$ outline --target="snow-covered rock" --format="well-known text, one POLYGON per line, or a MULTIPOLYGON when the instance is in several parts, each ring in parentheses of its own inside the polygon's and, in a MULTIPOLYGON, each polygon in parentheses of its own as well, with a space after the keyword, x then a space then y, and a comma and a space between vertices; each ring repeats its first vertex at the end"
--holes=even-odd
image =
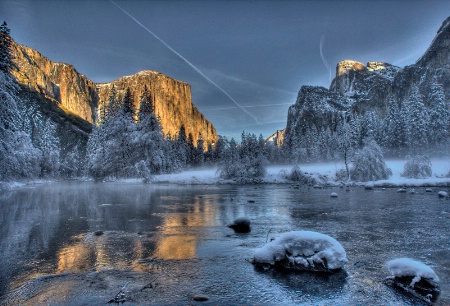
POLYGON ((257 265, 281 267, 291 269, 311 271, 330 272, 343 268, 347 261, 346 252, 340 243, 330 236, 316 232, 308 231, 294 231, 285 233, 278 238, 268 243, 260 249, 255 252, 253 263, 257 265))
POLYGON ((387 278, 387 283, 400 288, 411 294, 428 302, 436 300, 440 292, 439 285, 439 278, 431 268, 423 263, 409 258, 399 258, 387 262, 386 266, 391 274, 391 276, 387 278))
POLYGON ((332 192, 330 195, 330 197, 335 198, 339 197, 337 196, 339 195, 335 192, 332 192))
POLYGON ((238 217, 240 218, 236 218, 232 224, 228 225, 228 227, 232 228, 235 232, 242 233, 247 233, 251 231, 250 224, 251 224, 250 220, 246 217, 238 217))
POLYGON ((439 191, 438 193, 438 197, 442 198, 446 198, 449 197, 447 192, 445 191, 439 191))

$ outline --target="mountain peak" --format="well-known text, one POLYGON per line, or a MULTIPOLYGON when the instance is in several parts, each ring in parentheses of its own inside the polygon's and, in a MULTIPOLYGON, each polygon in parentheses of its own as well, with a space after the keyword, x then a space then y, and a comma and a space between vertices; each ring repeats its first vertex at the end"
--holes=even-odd
POLYGON ((366 68, 364 64, 360 62, 353 60, 343 60, 338 63, 336 67, 336 77, 340 76, 348 72, 349 71, 358 71, 365 70, 366 68))
POLYGON ((448 17, 442 24, 430 46, 422 57, 417 61, 416 65, 426 68, 443 68, 450 67, 450 17, 448 17))

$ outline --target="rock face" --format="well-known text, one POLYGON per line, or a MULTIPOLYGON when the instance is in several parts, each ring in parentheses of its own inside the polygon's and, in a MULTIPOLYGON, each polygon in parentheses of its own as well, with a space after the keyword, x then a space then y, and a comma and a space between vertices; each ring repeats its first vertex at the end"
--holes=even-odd
POLYGON ((435 38, 428 49, 422 57, 417 61, 416 65, 420 67, 427 68, 440 68, 445 67, 450 68, 450 30, 449 32, 450 24, 450 17, 448 17, 443 23, 439 30, 435 38))
POLYGON ((12 71, 19 83, 33 91, 41 94, 46 98, 51 100, 55 103, 62 109, 78 116, 84 120, 93 123, 95 119, 95 114, 94 110, 97 104, 98 99, 94 83, 75 70, 73 66, 62 63, 53 62, 40 54, 39 52, 28 47, 13 43, 12 46, 14 58, 20 70, 12 71))
POLYGON ((279 147, 282 145, 284 139, 284 135, 285 131, 284 129, 282 130, 277 130, 276 132, 266 139, 266 141, 270 142, 274 142, 275 145, 279 147))
POLYGON ((145 85, 151 94, 155 113, 159 118, 165 135, 176 136, 183 125, 188 137, 190 133, 195 145, 199 139, 204 140, 205 150, 208 144, 216 143, 218 138, 217 133, 214 127, 198 110, 191 101, 191 89, 189 84, 176 80, 155 71, 146 70, 137 73, 133 75, 120 78, 110 83, 96 84, 99 100, 99 109, 107 105, 112 85, 122 97, 128 87, 134 100, 134 108, 139 110, 140 104, 139 102, 145 85))
MULTIPOLYGON (((443 23, 431 45, 424 55, 413 65, 401 68, 382 62, 370 62, 365 65, 359 62, 351 60, 344 60, 337 64, 335 77, 329 89, 313 86, 304 86, 300 89, 296 103, 289 108, 284 143, 289 146, 294 146, 299 139, 304 139, 312 135, 305 132, 312 129, 319 135, 336 132, 338 120, 350 114, 363 116, 370 112, 381 121, 385 120, 394 108, 398 109, 399 114, 409 108, 417 108, 417 104, 429 110, 434 107, 437 113, 447 112, 450 96, 450 17, 443 23)), ((386 123, 386 130, 388 121, 378 122, 378 126, 386 123)), ((385 135, 378 135, 380 139, 386 139, 385 135)), ((428 124, 435 120, 430 118, 428 124)), ((305 150, 310 146, 306 145, 305 150)))
MULTIPOLYGON (((159 116, 164 134, 174 136, 179 132, 181 126, 185 127, 187 137, 191 134, 195 146, 199 138, 203 138, 205 147, 216 142, 218 138, 215 128, 197 109, 192 103, 190 85, 176 80, 155 71, 143 71, 131 76, 123 77, 110 83, 100 84, 95 83, 80 73, 72 66, 67 64, 52 62, 35 50, 13 42, 12 48, 14 57, 19 69, 12 72, 22 87, 40 95, 44 99, 48 100, 69 115, 78 117, 93 125, 97 119, 97 112, 108 99, 111 86, 114 85, 119 94, 123 94, 128 86, 133 96, 136 109, 139 109, 139 97, 142 93, 145 85, 152 93, 156 115, 159 116)), ((90 130, 89 124, 85 124, 88 128, 86 132, 90 130)))

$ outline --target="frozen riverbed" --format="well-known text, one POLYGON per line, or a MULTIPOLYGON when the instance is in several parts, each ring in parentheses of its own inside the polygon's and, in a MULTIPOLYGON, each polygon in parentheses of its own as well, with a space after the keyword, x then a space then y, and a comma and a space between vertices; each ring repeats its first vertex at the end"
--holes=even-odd
POLYGON ((450 305, 450 200, 438 198, 436 192, 425 192, 425 188, 416 188, 416 194, 398 193, 396 189, 374 190, 352 187, 349 192, 339 188, 316 189, 304 187, 296 188, 289 185, 202 185, 194 186, 76 182, 26 186, 0 195, 1 236, 0 291, 2 304, 21 305, 51 304, 94 305, 105 304, 117 297, 122 288, 124 293, 121 297, 131 304, 176 305, 196 303, 193 298, 205 297, 210 304, 235 304, 376 305, 418 305, 418 301, 397 292, 382 283, 389 273, 383 265, 389 260, 401 257, 415 258, 432 267, 440 279, 442 292, 437 305, 450 305), (308 273, 260 272, 249 261, 255 252, 269 240, 291 230, 317 231, 335 238, 346 250, 348 261, 344 271, 327 276, 308 273), (251 221, 252 232, 238 235, 226 226, 239 216, 247 216, 251 221), (331 192, 339 193, 337 198, 330 198, 331 192))

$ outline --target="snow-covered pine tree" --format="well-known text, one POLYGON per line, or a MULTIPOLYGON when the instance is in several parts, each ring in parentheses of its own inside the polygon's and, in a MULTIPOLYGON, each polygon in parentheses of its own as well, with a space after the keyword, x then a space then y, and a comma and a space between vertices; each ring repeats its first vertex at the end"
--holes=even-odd
POLYGON ((7 25, 6 21, 4 21, 0 27, 0 71, 3 71, 4 73, 8 73, 15 68, 16 68, 16 65, 13 60, 14 60, 11 50, 12 39, 10 35, 10 30, 7 25))
POLYGON ((106 120, 95 128, 91 134, 88 143, 88 152, 89 160, 88 164, 89 172, 97 179, 102 179, 106 177, 127 177, 136 175, 136 169, 134 165, 133 137, 135 137, 136 126, 130 113, 126 112, 126 106, 118 102, 116 90, 113 85, 110 93, 108 109, 106 120))
POLYGON ((411 152, 416 152, 419 150, 424 149, 429 142, 428 137, 428 129, 429 117, 428 112, 423 102, 423 97, 420 93, 417 85, 413 85, 408 101, 403 104, 402 110, 402 114, 405 121, 406 130, 406 138, 408 147, 411 152))
POLYGON ((167 144, 162 134, 160 125, 153 111, 152 103, 150 94, 145 86, 142 94, 140 98, 139 121, 138 121, 135 134, 138 135, 134 138, 133 151, 137 157, 136 163, 140 163, 140 168, 144 165, 141 161, 144 161, 151 174, 166 172, 165 171, 170 170, 169 162, 165 152, 167 152, 167 144))
POLYGON ((35 177, 39 175, 40 171, 40 160, 42 156, 40 150, 36 149, 32 142, 31 136, 27 131, 23 129, 24 124, 22 122, 24 116, 20 112, 18 108, 18 103, 22 103, 20 99, 17 95, 19 88, 9 73, 0 70, 0 180, 3 181, 14 179, 35 177))
POLYGON ((177 137, 175 141, 175 159, 177 160, 177 164, 182 168, 185 168, 188 162, 188 153, 189 153, 186 133, 184 125, 182 125, 179 130, 177 137))
MULTIPOLYGON (((141 114, 145 115, 150 114, 154 114, 154 109, 152 96, 150 91, 148 90, 147 85, 144 85, 144 89, 140 97, 140 102, 139 115, 141 114)), ((141 119, 142 118, 138 119, 141 120, 141 119)))
POLYGON ((450 131, 450 103, 445 101, 444 89, 443 85, 439 83, 436 75, 432 78, 432 82, 428 99, 430 104, 429 111, 429 122, 428 137, 431 142, 438 145, 443 144, 449 141, 450 131))
POLYGON ((394 154, 398 154, 406 145, 406 133, 405 128, 406 128, 404 119, 402 117, 402 113, 399 108, 397 101, 395 99, 391 98, 389 102, 389 111, 384 124, 384 134, 383 143, 385 148, 389 148, 394 154))
POLYGON ((122 106, 124 114, 125 114, 133 118, 135 114, 134 104, 133 97, 129 88, 130 87, 128 87, 125 92, 125 94, 123 99, 122 106))
POLYGON ((193 155, 193 166, 202 166, 205 160, 204 143, 201 133, 200 133, 199 137, 197 141, 197 146, 193 148, 192 157, 193 155))

